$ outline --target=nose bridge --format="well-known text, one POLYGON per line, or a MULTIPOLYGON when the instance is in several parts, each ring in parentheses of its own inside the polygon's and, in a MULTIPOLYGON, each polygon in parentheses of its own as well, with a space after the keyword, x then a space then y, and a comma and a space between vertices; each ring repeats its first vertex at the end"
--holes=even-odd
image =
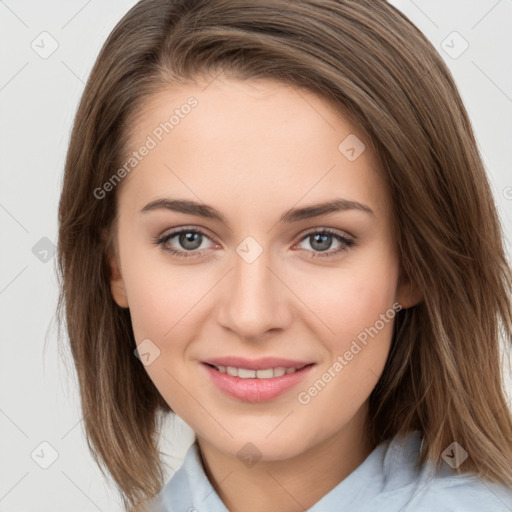
POLYGON ((271 270, 272 264, 270 251, 264 249, 255 240, 249 237, 236 248, 233 261, 234 267, 226 284, 225 293, 221 299, 219 319, 224 326, 238 333, 239 337, 256 338, 270 329, 283 328, 288 319, 289 315, 286 310, 286 288, 274 274, 271 270))

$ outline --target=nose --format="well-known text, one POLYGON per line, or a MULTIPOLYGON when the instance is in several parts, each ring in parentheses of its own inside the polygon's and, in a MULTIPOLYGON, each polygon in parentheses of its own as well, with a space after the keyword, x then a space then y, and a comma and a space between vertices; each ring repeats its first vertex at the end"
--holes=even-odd
POLYGON ((275 271, 266 251, 264 251, 255 261, 249 262, 235 252, 234 257, 234 266, 224 281, 217 309, 218 314, 217 319, 220 325, 224 328, 235 333, 240 338, 254 341, 263 338, 268 333, 286 329, 292 320, 291 301, 292 294, 283 278, 275 271))

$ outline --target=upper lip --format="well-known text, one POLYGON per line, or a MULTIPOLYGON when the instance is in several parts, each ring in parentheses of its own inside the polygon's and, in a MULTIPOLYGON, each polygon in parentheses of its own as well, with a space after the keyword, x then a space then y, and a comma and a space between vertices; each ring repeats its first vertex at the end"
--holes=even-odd
POLYGON ((258 370, 281 367, 288 368, 300 368, 312 363, 309 361, 301 361, 272 357, 268 357, 256 359, 248 359, 240 357, 228 356, 224 357, 213 358, 203 361, 205 363, 216 366, 226 366, 254 370, 258 370))

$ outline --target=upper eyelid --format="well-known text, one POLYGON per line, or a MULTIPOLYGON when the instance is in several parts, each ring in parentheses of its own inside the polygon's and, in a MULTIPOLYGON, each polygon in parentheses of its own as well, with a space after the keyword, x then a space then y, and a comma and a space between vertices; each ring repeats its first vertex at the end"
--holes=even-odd
POLYGON ((321 227, 315 228, 317 227, 313 228, 310 228, 302 235, 302 239, 303 238, 313 233, 319 233, 325 231, 331 231, 340 236, 354 240, 357 238, 351 234, 347 231, 336 228, 326 227, 321 227))
POLYGON ((170 229, 169 232, 165 232, 157 238, 163 239, 164 238, 171 238, 184 232, 195 232, 207 237, 212 241, 215 241, 211 238, 215 238, 207 234, 210 232, 204 228, 194 227, 190 226, 180 227, 181 228, 170 229))

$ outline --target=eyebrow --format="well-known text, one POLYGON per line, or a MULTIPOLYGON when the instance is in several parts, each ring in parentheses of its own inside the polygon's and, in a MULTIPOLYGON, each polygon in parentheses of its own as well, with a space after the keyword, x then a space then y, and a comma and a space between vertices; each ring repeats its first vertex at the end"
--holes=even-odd
MULTIPOLYGON (((280 223, 292 223, 336 212, 352 210, 361 211, 370 215, 375 215, 370 207, 361 203, 341 198, 337 198, 326 202, 320 203, 305 207, 289 209, 280 216, 280 223)), ((181 213, 190 214, 219 221, 225 225, 229 225, 229 223, 224 215, 219 211, 211 206, 190 200, 185 200, 164 198, 152 201, 143 207, 139 213, 144 214, 152 211, 164 209, 181 213)))

